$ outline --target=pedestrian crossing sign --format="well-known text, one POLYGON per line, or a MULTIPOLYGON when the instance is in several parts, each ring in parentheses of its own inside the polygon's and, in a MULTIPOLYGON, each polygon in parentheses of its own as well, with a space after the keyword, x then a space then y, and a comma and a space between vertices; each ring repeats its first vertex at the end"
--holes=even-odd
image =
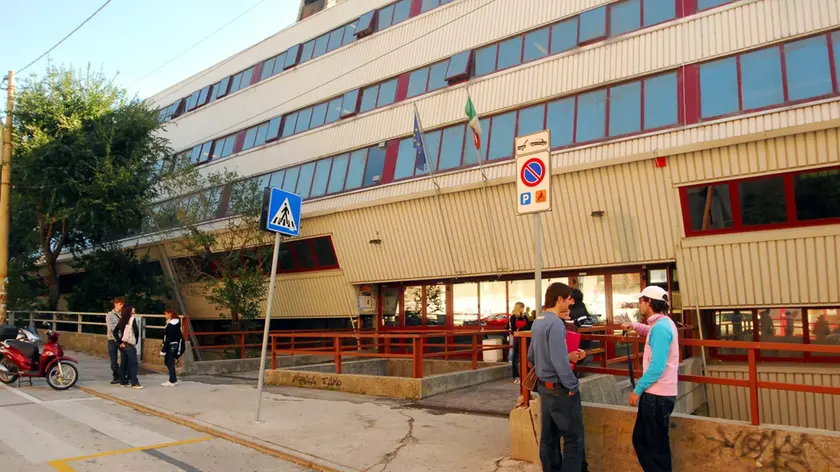
POLYGON ((300 222, 302 199, 299 195, 276 188, 271 188, 271 191, 265 221, 265 229, 268 231, 277 232, 287 236, 299 236, 300 232, 300 222))

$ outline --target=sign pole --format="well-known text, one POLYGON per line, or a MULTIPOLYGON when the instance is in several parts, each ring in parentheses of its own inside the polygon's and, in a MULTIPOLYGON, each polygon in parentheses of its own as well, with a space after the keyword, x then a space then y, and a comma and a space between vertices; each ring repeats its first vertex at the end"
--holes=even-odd
POLYGON ((535 306, 534 310, 537 311, 537 316, 542 313, 541 280, 541 272, 542 268, 541 259, 541 213, 534 213, 535 221, 535 300, 535 306))
POLYGON ((259 422, 260 420, 262 394, 264 385, 265 368, 272 310, 275 289, 279 247, 281 240, 281 235, 278 231, 275 235, 272 264, 264 328, 263 338, 261 350, 261 359, 259 369, 257 392, 257 399, 256 416, 255 421, 259 422))

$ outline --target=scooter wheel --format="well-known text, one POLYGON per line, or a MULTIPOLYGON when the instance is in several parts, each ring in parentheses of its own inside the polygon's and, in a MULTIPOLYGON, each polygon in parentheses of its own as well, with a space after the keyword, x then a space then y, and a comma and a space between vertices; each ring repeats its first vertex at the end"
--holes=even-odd
POLYGON ((78 382, 78 369, 72 363, 60 362, 61 366, 61 370, 59 370, 59 362, 57 362, 51 366, 46 375, 46 383, 52 388, 56 390, 67 390, 73 387, 78 382))
POLYGON ((0 363, 10 371, 8 372, 0 371, 0 383, 10 385, 17 381, 19 375, 12 373, 17 371, 17 368, 14 364, 4 358, 0 363))

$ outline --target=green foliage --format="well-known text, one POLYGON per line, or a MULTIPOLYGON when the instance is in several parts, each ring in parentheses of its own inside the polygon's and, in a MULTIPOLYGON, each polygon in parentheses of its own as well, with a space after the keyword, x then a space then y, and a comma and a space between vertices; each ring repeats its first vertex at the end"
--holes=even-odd
POLYGON ((13 231, 22 233, 17 243, 26 247, 26 253, 43 257, 47 272, 45 278, 49 288, 49 308, 55 308, 58 301, 58 281, 56 259, 63 250, 79 251, 113 241, 140 230, 141 221, 151 200, 156 197, 157 164, 171 154, 167 141, 155 133, 159 126, 156 112, 146 102, 126 99, 126 94, 100 72, 49 66, 42 77, 29 77, 19 89, 14 119, 15 160, 14 164, 15 198, 12 203, 13 231))
POLYGON ((7 305, 10 310, 25 311, 44 309, 44 304, 43 297, 47 295, 46 289, 41 278, 37 273, 37 269, 34 264, 31 258, 22 257, 18 255, 10 258, 9 264, 8 285, 8 298, 7 305))
POLYGON ((165 307, 164 300, 169 294, 159 263, 150 261, 148 255, 138 258, 135 249, 120 250, 117 246, 101 248, 77 258, 73 268, 84 272, 85 276, 74 287, 68 299, 69 308, 74 311, 91 312, 100 312, 112 309, 112 300, 119 296, 125 296, 128 302, 140 313, 162 313, 165 307))
POLYGON ((262 193, 257 180, 238 180, 235 173, 214 174, 203 176, 194 171, 190 173, 182 173, 179 179, 183 186, 181 193, 187 195, 172 203, 165 214, 166 222, 172 221, 183 233, 178 240, 179 249, 189 255, 175 264, 180 282, 202 282, 206 298, 219 310, 222 317, 229 317, 236 329, 241 329, 244 320, 252 320, 260 316, 260 305, 265 301, 268 286, 266 275, 271 264, 272 247, 267 247, 272 238, 268 233, 258 230, 259 216, 262 193), (214 211, 218 211, 218 189, 230 186, 230 203, 225 215, 239 215, 226 221, 225 227, 209 230, 201 225, 214 211))

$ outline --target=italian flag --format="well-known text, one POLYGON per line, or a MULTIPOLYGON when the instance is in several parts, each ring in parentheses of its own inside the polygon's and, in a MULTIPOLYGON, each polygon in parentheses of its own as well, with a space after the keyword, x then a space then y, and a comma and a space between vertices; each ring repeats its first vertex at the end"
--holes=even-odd
POLYGON ((468 95, 468 100, 466 103, 465 112, 469 120, 468 123, 473 132, 474 144, 476 149, 480 151, 481 143, 481 128, 479 118, 473 103, 468 95))

